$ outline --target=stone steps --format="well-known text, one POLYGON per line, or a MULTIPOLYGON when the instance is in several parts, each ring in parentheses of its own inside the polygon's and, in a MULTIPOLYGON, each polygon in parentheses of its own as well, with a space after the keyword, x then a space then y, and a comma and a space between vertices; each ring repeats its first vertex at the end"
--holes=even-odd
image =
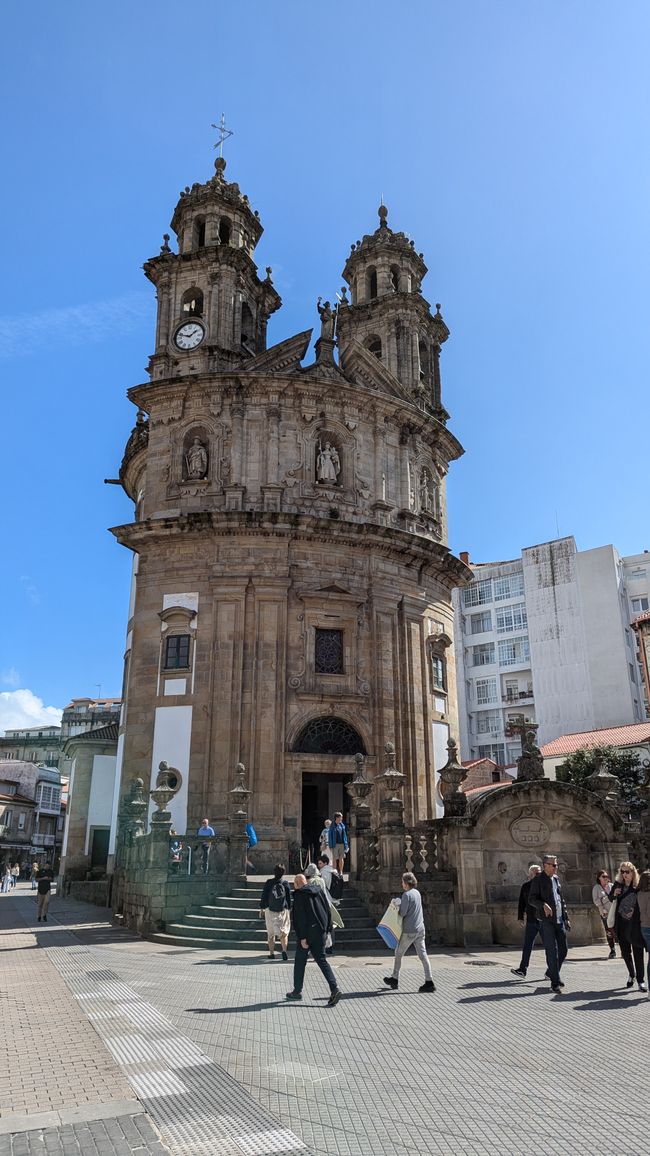
MULTIPOLYGON (((157 942, 182 949, 189 948, 248 951, 264 954, 267 947, 266 927, 259 915, 259 903, 261 888, 235 888, 230 896, 218 896, 212 902, 188 913, 179 921, 168 924, 164 932, 154 933, 150 938, 157 942)), ((347 890, 338 906, 345 924, 344 929, 336 929, 335 936, 336 953, 386 954, 386 949, 365 906, 353 891, 347 890)))

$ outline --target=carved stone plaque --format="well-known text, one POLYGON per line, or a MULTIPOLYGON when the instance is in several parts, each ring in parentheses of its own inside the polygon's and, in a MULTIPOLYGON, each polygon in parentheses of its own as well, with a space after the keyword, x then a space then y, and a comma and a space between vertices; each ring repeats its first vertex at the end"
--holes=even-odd
POLYGON ((514 821, 510 827, 510 833, 513 840, 519 845, 525 847, 536 847, 545 845, 548 841, 550 834, 550 830, 547 824, 536 815, 523 816, 514 821))

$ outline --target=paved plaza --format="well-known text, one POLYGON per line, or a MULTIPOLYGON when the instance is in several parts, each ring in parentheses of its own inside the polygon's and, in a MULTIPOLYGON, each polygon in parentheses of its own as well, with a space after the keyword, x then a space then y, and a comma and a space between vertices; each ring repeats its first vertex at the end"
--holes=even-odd
POLYGON ((303 1003, 289 1004, 283 998, 292 985, 292 965, 240 953, 214 953, 147 943, 111 926, 105 910, 54 897, 47 926, 36 924, 34 894, 25 886, 0 899, 2 979, 1 1061, 7 1077, 0 1084, 0 1156, 117 1156, 173 1153, 185 1156, 359 1156, 373 1153, 490 1154, 512 1156, 539 1152, 551 1156, 648 1156, 650 999, 625 987, 626 972, 621 960, 607 962, 602 945, 573 950, 565 968, 566 991, 554 997, 545 979, 542 953, 535 951, 526 982, 509 974, 520 956, 514 951, 431 952, 437 992, 420 995, 421 970, 415 958, 406 958, 397 993, 382 984, 391 957, 378 940, 376 956, 331 958, 345 996, 335 1009, 326 1009, 327 987, 313 963, 308 966, 303 1003), (626 1096, 611 1095, 619 1068, 630 1073, 626 1096))

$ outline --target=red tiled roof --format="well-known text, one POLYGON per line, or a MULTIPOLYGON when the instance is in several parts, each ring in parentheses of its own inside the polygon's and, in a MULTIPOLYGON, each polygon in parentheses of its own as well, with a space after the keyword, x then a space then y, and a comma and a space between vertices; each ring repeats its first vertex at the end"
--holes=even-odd
POLYGON ((574 733, 562 736, 540 747, 543 757, 549 757, 570 754, 584 748, 593 748, 603 746, 631 746, 650 741, 650 721, 643 723, 630 724, 612 728, 603 728, 592 731, 574 733))
POLYGON ((34 806, 35 804, 35 800, 19 794, 6 794, 0 791, 0 803, 15 803, 28 804, 34 806))
POLYGON ((473 788, 465 792, 467 797, 475 796, 479 794, 499 788, 508 787, 512 785, 513 780, 501 781, 503 782, 485 784, 485 785, 473 788))

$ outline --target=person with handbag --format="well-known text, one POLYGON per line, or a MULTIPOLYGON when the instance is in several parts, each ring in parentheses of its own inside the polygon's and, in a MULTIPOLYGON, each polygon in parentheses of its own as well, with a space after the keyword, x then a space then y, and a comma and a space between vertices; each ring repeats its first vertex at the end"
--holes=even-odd
POLYGON ((541 922, 541 933, 546 955, 547 967, 546 976, 550 979, 552 991, 556 994, 560 993, 564 985, 560 976, 561 968, 567 954, 567 943, 566 932, 571 929, 566 905, 557 873, 558 868, 557 857, 551 854, 545 854, 542 861, 542 872, 533 878, 527 901, 536 912, 541 922))
POLYGON ((601 870, 596 873, 596 881, 592 889, 592 899, 602 921, 609 947, 608 959, 616 958, 615 943, 615 935, 613 927, 608 926, 608 917, 612 904, 610 896, 612 884, 606 871, 601 870))
POLYGON ((640 929, 648 953, 648 966, 647 971, 648 977, 648 981, 647 985, 650 993, 650 870, 646 870, 641 873, 638 886, 637 895, 637 900, 640 916, 640 929))
POLYGON ((308 882, 304 874, 297 874, 294 879, 293 910, 293 924, 297 941, 294 963, 294 985, 292 990, 286 993, 286 999, 292 1001, 302 1000, 302 991, 307 960, 310 952, 330 988, 330 994, 327 1004, 328 1008, 336 1006, 342 994, 325 953, 326 938, 332 927, 331 909, 323 888, 314 882, 308 882))
MULTIPOLYGON (((639 880, 639 872, 633 863, 624 860, 620 866, 617 876, 610 893, 610 898, 615 905, 614 928, 623 958, 627 966, 629 977, 626 984, 628 989, 634 986, 635 978, 639 991, 647 991, 644 979, 644 939, 641 933, 641 922, 637 891, 639 880)), ((612 922, 610 913, 608 923, 612 922)))
POLYGON ((391 900, 402 918, 402 931, 395 951, 393 971, 391 976, 384 977, 384 983, 394 990, 398 988, 398 980, 402 959, 409 947, 413 944, 424 969, 424 983, 418 988, 419 992, 432 992, 436 990, 426 949, 425 935, 426 935, 421 895, 417 887, 417 879, 412 872, 405 872, 402 877, 402 897, 391 900))

